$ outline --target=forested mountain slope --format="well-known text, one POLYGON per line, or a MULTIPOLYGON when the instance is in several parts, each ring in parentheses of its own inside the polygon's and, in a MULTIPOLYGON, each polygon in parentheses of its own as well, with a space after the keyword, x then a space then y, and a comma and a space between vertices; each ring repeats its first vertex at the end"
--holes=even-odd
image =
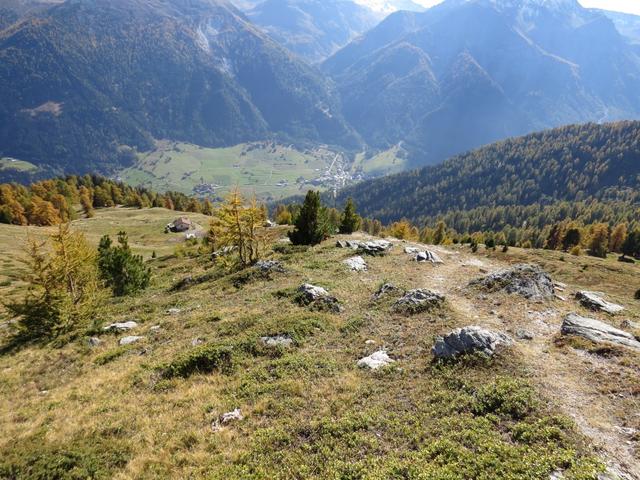
POLYGON ((186 141, 205 146, 221 146, 270 137, 352 145, 356 140, 340 115, 340 107, 330 85, 320 73, 292 55, 254 26, 230 4, 216 0, 170 1, 142 0, 69 0, 63 3, 29 15, 0 32, 0 156, 10 156, 42 165, 53 165, 55 170, 79 171, 104 170, 131 160, 134 150, 150 149, 154 138, 166 138, 186 141))
POLYGON ((589 124, 563 127, 504 141, 452 158, 442 164, 361 183, 340 192, 338 202, 353 196, 363 216, 381 219, 384 223, 405 217, 417 222, 443 215, 483 207, 495 212, 501 207, 549 205, 559 201, 580 202, 591 198, 609 202, 618 201, 637 209, 640 201, 640 122, 620 122, 604 125, 589 124))

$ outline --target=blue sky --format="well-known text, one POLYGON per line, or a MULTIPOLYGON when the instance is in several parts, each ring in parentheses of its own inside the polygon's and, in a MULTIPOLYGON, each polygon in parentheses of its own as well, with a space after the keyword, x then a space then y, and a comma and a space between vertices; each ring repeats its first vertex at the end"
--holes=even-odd
MULTIPOLYGON (((578 0, 582 5, 589 8, 597 8, 618 11, 640 15, 640 0, 578 0)), ((425 6, 431 6, 439 3, 443 0, 413 0, 425 6)))

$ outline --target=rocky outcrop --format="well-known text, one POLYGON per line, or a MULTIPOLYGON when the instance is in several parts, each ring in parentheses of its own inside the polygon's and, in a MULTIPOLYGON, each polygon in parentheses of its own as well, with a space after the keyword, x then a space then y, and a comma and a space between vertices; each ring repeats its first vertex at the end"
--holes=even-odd
POLYGON ((420 253, 420 249, 416 247, 412 247, 408 246, 404 248, 404 252, 407 254, 414 255, 420 253))
POLYGON ((277 347, 291 347, 293 344, 293 339, 288 336, 284 335, 277 335, 273 336, 269 336, 261 337, 260 340, 263 345, 274 348, 277 347))
POLYGON ((350 270, 359 272, 366 271, 368 268, 367 264, 364 259, 360 256, 356 256, 345 260, 343 262, 350 270))
POLYGON ((377 240, 367 241, 343 240, 336 241, 336 248, 348 248, 359 251, 357 253, 374 256, 385 255, 393 246, 393 244, 386 240, 381 239, 377 240))
POLYGON ((121 338, 119 341, 119 345, 122 346, 129 345, 135 343, 136 343, 143 339, 145 337, 139 336, 128 336, 121 338))
POLYGON ((640 344, 632 334, 618 329, 608 324, 598 320, 585 317, 572 313, 565 317, 561 329, 562 335, 574 335, 582 337, 597 343, 610 343, 624 346, 640 351, 640 344))
POLYGON ((299 305, 308 307, 313 310, 326 311, 338 313, 342 310, 337 299, 329 294, 324 288, 308 284, 303 284, 298 289, 295 300, 299 305))
POLYGON ((611 314, 615 314, 624 310, 624 307, 620 305, 608 302, 602 298, 600 293, 587 291, 580 291, 575 294, 575 297, 583 307, 596 311, 602 311, 611 314))
POLYGON ((435 358, 452 358, 462 354, 476 352, 481 352, 491 357, 500 346, 508 346, 513 342, 507 335, 482 328, 478 326, 469 326, 467 327, 455 329, 444 337, 438 337, 432 349, 432 352, 435 358))
POLYGON ((468 286, 479 287, 491 292, 502 291, 512 294, 520 295, 528 299, 546 299, 553 298, 555 293, 554 284, 549 275, 536 265, 520 264, 508 269, 501 270, 470 282, 468 286))
POLYGON ((212 430, 217 431, 221 430, 224 426, 235 422, 243 420, 243 416, 240 409, 236 407, 233 411, 222 414, 212 422, 212 430))
POLYGON ((390 283, 384 283, 372 296, 372 300, 376 301, 389 294, 399 291, 399 288, 394 285, 390 283))
POLYGON ((374 370, 381 368, 395 362, 392 358, 390 358, 385 350, 381 350, 361 359, 357 363, 358 367, 364 368, 368 368, 374 370))
POLYGON ((411 314, 418 313, 436 308, 442 306, 445 300, 444 296, 438 293, 424 289, 415 289, 408 292, 394 303, 393 310, 400 313, 411 314))
POLYGON ((429 262, 433 264, 442 264, 444 263, 439 256, 435 253, 428 250, 423 252, 418 252, 415 258, 415 261, 420 263, 429 262))
POLYGON ((108 331, 121 332, 128 331, 134 329, 138 327, 138 323, 134 321, 126 321, 128 322, 114 323, 107 326, 103 327, 103 331, 108 331))
POLYGON ((255 264, 255 268, 259 270, 264 273, 271 273, 273 272, 282 273, 286 272, 281 262, 273 260, 260 260, 255 264))

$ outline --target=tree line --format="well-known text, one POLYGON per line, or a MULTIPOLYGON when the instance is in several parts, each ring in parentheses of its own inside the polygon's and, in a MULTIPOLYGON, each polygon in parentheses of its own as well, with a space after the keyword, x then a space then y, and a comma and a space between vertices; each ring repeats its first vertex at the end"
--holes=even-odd
POLYGON ((19 225, 49 226, 65 223, 75 219, 81 214, 89 218, 93 217, 95 208, 121 206, 139 208, 161 207, 178 211, 203 213, 210 216, 213 211, 213 205, 209 199, 202 200, 177 192, 158 193, 142 187, 132 187, 121 182, 94 175, 70 176, 35 182, 27 186, 15 183, 0 185, 0 223, 19 225), (78 205, 82 206, 80 214, 76 209, 78 205))

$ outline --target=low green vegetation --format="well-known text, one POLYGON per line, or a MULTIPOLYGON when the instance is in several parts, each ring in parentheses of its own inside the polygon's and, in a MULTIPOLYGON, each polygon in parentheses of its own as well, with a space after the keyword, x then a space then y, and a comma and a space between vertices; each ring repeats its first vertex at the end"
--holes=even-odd
POLYGON ((119 176, 126 182, 133 185, 142 185, 157 191, 175 190, 187 194, 200 193, 223 199, 237 185, 245 195, 256 194, 260 199, 273 201, 303 193, 309 188, 302 182, 317 179, 332 163, 335 153, 323 148, 300 150, 294 147, 267 142, 248 143, 226 148, 207 148, 184 143, 160 142, 156 151, 140 154, 136 164, 120 172, 119 176))

